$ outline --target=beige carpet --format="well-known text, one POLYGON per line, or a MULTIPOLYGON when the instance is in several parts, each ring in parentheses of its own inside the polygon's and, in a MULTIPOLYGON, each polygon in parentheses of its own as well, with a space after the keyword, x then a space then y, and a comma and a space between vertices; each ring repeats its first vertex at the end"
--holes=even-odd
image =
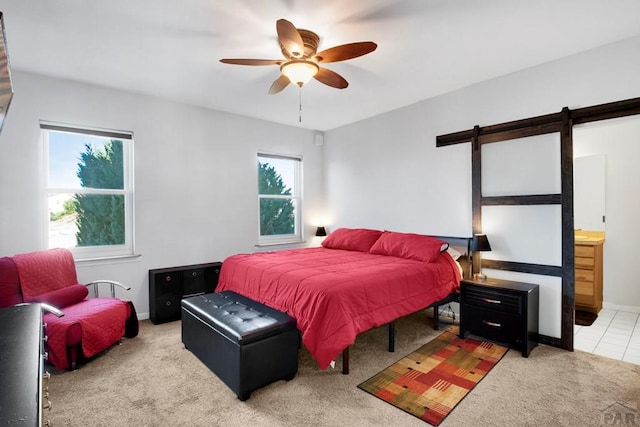
MULTIPOLYGON (((253 393, 248 401, 242 402, 198 360, 181 345, 180 321, 157 326, 143 320, 138 337, 127 340, 78 370, 53 375, 50 381, 50 395, 54 408, 47 414, 54 426, 211 426, 429 426, 420 420, 358 389, 357 385, 439 334, 428 325, 427 313, 421 312, 397 321, 396 353, 387 352, 386 328, 382 327, 361 335, 351 351, 351 375, 341 375, 339 360, 335 370, 320 371, 306 350, 301 350, 299 374, 290 382, 280 381, 253 393)), ((528 359, 511 349, 500 362, 445 420, 440 426, 596 426, 605 424, 605 418, 637 409, 635 421, 640 421, 640 366, 604 358, 579 351, 569 352, 546 346, 537 346, 528 359)))

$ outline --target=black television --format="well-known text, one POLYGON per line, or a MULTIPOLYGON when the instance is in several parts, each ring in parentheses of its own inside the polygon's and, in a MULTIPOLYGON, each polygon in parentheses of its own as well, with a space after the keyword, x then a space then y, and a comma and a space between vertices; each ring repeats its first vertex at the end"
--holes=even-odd
POLYGON ((3 12, 0 12, 0 32, 1 36, 0 43, 0 133, 2 130, 5 120, 14 92, 11 77, 9 58, 7 47, 5 28, 3 16, 3 12))

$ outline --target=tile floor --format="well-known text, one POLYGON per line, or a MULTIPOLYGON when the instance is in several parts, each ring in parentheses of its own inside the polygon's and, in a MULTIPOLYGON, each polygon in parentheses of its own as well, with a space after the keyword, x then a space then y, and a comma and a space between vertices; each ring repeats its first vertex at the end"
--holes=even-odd
POLYGON ((574 349, 588 352, 611 358, 636 364, 640 364, 640 329, 639 314, 635 313, 603 308, 594 323, 590 326, 574 326, 574 349))

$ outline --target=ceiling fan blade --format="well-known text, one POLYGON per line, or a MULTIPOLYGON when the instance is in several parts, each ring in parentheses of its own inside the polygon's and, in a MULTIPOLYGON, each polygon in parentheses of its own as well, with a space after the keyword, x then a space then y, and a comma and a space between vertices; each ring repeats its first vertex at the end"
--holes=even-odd
POLYGON ((328 63, 329 62, 336 62, 350 59, 365 55, 372 52, 377 49, 377 44, 368 40, 367 42, 356 42, 333 47, 320 52, 315 57, 318 62, 328 63))
POLYGON ((276 28, 278 36, 279 42, 290 55, 293 58, 298 58, 303 56, 304 52, 304 42, 299 32, 292 23, 284 19, 279 19, 276 24, 276 28))
POLYGON ((227 64, 242 65, 256 66, 273 65, 278 65, 282 64, 283 60, 277 60, 255 59, 220 59, 220 62, 227 64))
POLYGON ((337 73, 328 69, 324 68, 319 68, 318 73, 313 77, 322 83, 335 88, 342 89, 348 87, 348 82, 341 76, 337 73))
POLYGON ((280 77, 273 82, 269 90, 269 94, 276 94, 282 91, 290 82, 290 81, 285 75, 281 74, 280 77))

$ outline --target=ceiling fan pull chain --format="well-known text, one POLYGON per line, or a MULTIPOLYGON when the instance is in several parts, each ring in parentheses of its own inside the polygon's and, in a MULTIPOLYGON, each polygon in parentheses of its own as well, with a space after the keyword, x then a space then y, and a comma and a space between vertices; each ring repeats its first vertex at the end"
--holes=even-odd
POLYGON ((302 121, 302 106, 301 102, 302 86, 299 86, 299 123, 303 122, 302 121))

